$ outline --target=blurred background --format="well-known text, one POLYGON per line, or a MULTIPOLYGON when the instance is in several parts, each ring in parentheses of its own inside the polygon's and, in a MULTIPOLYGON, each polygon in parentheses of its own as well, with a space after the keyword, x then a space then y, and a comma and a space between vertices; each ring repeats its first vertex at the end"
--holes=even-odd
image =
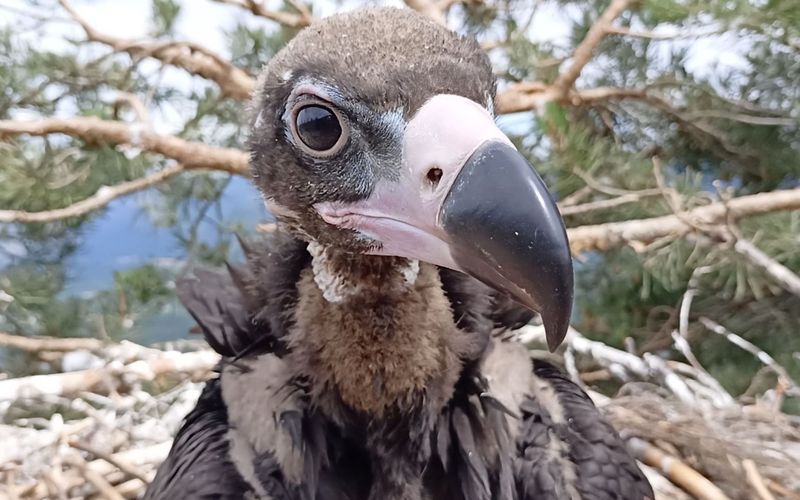
MULTIPOLYGON (((726 404, 764 407, 787 418, 795 438, 800 405, 800 257, 800 3, 795 0, 574 0, 410 0, 391 4, 417 10, 481 43, 494 63, 498 80, 497 121, 544 176, 559 202, 573 243, 578 287, 573 325, 577 334, 640 360, 660 360, 690 379, 713 388, 726 404)), ((242 258, 235 238, 270 230, 270 217, 249 181, 244 146, 248 122, 247 99, 259 69, 291 38, 314 19, 372 3, 328 0, 128 0, 0 0, 0 335, 0 373, 9 378, 66 372, 66 349, 26 344, 23 339, 89 338, 108 346, 127 340, 139 345, 186 350, 173 342, 191 338, 192 323, 174 297, 174 281, 198 268, 217 268, 242 258)), ((646 375, 570 344, 564 354, 575 375, 602 393, 615 395, 623 383, 643 379, 669 387, 653 364, 646 375)), ((8 403, 0 407, 6 425, 21 419, 53 417, 8 403)), ((173 381, 145 390, 155 393, 175 385, 173 381)), ((75 368, 97 366, 77 358, 75 368)), ((698 401, 703 391, 686 382, 698 401)), ((98 350, 75 343, 103 359, 98 350)))

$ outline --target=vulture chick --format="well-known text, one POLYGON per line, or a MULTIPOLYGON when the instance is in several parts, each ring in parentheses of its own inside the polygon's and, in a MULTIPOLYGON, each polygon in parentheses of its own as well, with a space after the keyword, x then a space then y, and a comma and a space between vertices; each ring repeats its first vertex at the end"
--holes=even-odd
POLYGON ((587 396, 551 365, 531 359, 523 345, 498 339, 497 332, 525 324, 536 310, 541 314, 551 349, 559 344, 568 328, 573 290, 572 264, 563 222, 542 180, 492 120, 495 80, 489 60, 475 41, 458 36, 411 10, 371 9, 324 19, 301 32, 265 67, 256 91, 249 145, 253 177, 280 229, 258 244, 243 242, 248 265, 223 274, 203 273, 179 286, 180 297, 222 359, 217 377, 207 383, 197 406, 186 419, 145 498, 356 500, 652 499, 652 491, 615 431, 604 421, 587 396))

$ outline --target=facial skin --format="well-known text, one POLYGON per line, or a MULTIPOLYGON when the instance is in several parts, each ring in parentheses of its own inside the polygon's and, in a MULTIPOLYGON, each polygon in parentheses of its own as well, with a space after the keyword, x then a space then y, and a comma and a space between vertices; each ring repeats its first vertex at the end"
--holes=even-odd
POLYGON ((572 294, 572 272, 566 235, 559 214, 542 181, 494 123, 491 107, 496 88, 489 61, 474 41, 464 39, 409 11, 382 10, 339 16, 302 32, 269 64, 260 83, 250 143, 253 173, 271 211, 284 226, 301 238, 342 251, 417 259, 471 274, 543 314, 552 348, 566 332, 572 294))

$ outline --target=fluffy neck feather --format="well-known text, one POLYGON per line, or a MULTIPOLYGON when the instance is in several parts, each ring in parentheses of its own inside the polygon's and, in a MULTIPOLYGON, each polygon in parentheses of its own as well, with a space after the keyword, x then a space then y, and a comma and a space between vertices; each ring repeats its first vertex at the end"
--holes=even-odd
POLYGON ((461 368, 459 334, 436 267, 404 259, 339 252, 311 243, 312 267, 304 271, 299 282, 295 324, 288 340, 298 365, 305 367, 312 382, 312 395, 324 410, 326 406, 333 412, 338 400, 357 413, 379 416, 392 409, 407 410, 415 406, 423 394, 430 402, 443 406, 449 398, 461 368))
POLYGON ((398 288, 412 288, 419 274, 420 266, 419 261, 395 258, 368 257, 360 255, 338 252, 313 241, 307 247, 312 259, 312 269, 315 282, 326 300, 332 303, 340 303, 357 294, 370 290, 385 288, 386 282, 383 278, 387 279, 398 288), (398 272, 403 281, 398 281, 398 272))

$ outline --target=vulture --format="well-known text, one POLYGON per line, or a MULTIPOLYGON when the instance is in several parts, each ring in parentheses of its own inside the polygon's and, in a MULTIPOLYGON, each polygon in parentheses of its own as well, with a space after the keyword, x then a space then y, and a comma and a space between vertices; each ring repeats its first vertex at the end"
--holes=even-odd
POLYGON ((474 500, 653 499, 652 489, 613 428, 605 421, 584 392, 552 365, 532 358, 525 346, 503 334, 541 315, 550 349, 557 347, 567 331, 573 299, 573 272, 566 232, 557 207, 539 175, 494 123, 493 112, 496 83, 489 59, 474 40, 460 36, 408 9, 372 8, 325 18, 302 31, 265 66, 254 94, 249 143, 251 174, 279 228, 258 241, 241 241, 247 263, 220 273, 201 271, 179 284, 179 297, 221 358, 214 377, 206 383, 195 409, 188 414, 146 494, 147 499, 396 500, 474 500))

